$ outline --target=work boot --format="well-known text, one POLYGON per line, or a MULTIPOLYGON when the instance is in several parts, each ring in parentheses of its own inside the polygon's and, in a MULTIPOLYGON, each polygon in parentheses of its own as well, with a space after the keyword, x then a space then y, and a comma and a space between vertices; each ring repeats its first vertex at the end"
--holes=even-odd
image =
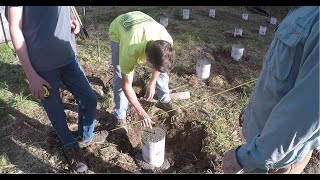
POLYGON ((109 133, 105 130, 101 131, 99 131, 94 133, 93 138, 89 141, 79 141, 79 147, 82 148, 89 146, 93 144, 101 144, 105 142, 107 137, 109 133))
POLYGON ((124 131, 124 134, 127 134, 128 132, 128 127, 126 119, 118 119, 116 123, 116 128, 120 130, 120 131, 124 131))
POLYGON ((71 165, 72 170, 78 173, 82 173, 88 170, 88 166, 86 165, 85 156, 84 158, 84 153, 78 148, 71 150, 65 150, 65 152, 67 157, 66 157, 70 164, 68 165, 71 165))
POLYGON ((181 110, 172 100, 167 103, 162 103, 159 101, 157 102, 156 107, 160 108, 161 109, 162 109, 167 112, 171 115, 178 115, 176 114, 181 113, 181 110))

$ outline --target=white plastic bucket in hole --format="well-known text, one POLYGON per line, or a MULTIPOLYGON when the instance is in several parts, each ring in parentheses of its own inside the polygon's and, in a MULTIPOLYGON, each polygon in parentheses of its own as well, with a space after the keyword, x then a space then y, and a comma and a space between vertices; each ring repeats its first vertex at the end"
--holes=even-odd
POLYGON ((234 35, 234 37, 238 36, 242 36, 243 29, 241 28, 235 28, 234 35))
POLYGON ((243 15, 242 13, 242 19, 244 20, 248 20, 248 14, 244 13, 243 15))
POLYGON ((238 61, 242 58, 244 50, 244 47, 240 45, 233 45, 232 48, 231 57, 236 61, 238 61))
POLYGON ((154 128, 147 130, 149 131, 153 131, 158 130, 156 131, 161 131, 161 133, 164 133, 164 136, 159 141, 155 142, 147 142, 143 140, 142 139, 143 144, 142 151, 142 156, 145 162, 146 162, 155 166, 155 167, 159 167, 163 164, 164 160, 165 152, 165 133, 163 129, 155 127, 154 128))
POLYGON ((160 17, 160 24, 161 24, 165 27, 169 26, 168 25, 168 19, 170 18, 166 17, 160 17))
POLYGON ((210 9, 209 12, 209 17, 215 18, 215 9, 210 9))
POLYGON ((183 19, 189 19, 189 15, 190 11, 189 9, 183 9, 183 19))
POLYGON ((206 59, 199 59, 197 62, 196 68, 196 72, 197 76, 200 80, 204 80, 208 78, 209 78, 210 74, 211 65, 209 61, 206 59))
POLYGON ((267 27, 265 26, 260 26, 259 33, 261 35, 266 35, 266 33, 267 27))
POLYGON ((271 16, 270 22, 271 23, 269 24, 276 25, 277 19, 278 18, 272 17, 271 16))

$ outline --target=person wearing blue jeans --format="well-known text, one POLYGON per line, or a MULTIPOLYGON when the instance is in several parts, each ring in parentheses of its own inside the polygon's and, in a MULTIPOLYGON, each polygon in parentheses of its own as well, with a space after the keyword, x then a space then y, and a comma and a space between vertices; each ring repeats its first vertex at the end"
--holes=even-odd
POLYGON ((47 71, 37 71, 38 75, 44 79, 51 85, 50 94, 47 99, 42 99, 41 101, 46 112, 52 124, 63 144, 66 149, 72 149, 78 146, 78 142, 69 129, 66 122, 66 116, 60 95, 60 81, 64 84, 67 89, 75 96, 76 102, 78 106, 78 136, 83 140, 79 143, 83 143, 90 142, 93 138, 94 122, 96 115, 96 110, 97 100, 96 96, 89 83, 81 66, 75 57, 70 63, 66 65, 59 68, 47 71))
POLYGON ((106 131, 94 133, 94 121, 96 117, 96 112, 97 98, 81 66, 76 56, 76 51, 75 36, 80 30, 79 21, 71 19, 70 11, 68 6, 11 6, 7 7, 10 32, 14 48, 25 72, 29 83, 29 88, 33 96, 37 99, 41 99, 42 104, 54 129, 63 145, 72 164, 72 168, 78 172, 83 172, 88 169, 80 149, 95 143, 99 143, 104 142, 107 135, 106 131), (68 127, 59 89, 61 81, 66 87, 75 97, 78 107, 78 138, 75 138, 68 127), (50 91, 49 97, 44 98, 43 93, 43 86, 46 86, 50 91))
POLYGON ((231 149, 224 155, 223 162, 224 173, 301 173, 308 163, 314 150, 319 149, 320 145, 319 93, 319 7, 308 6, 306 7, 301 6, 292 8, 285 19, 282 21, 276 30, 274 39, 265 57, 263 68, 257 81, 249 102, 242 115, 240 113, 240 125, 243 125, 242 132, 246 142, 239 147, 231 149))
MULTIPOLYGON (((114 113, 117 119, 125 119, 128 106, 128 101, 122 89, 121 82, 122 84, 121 77, 121 72, 119 64, 119 43, 113 42, 111 42, 112 58, 112 63, 114 72, 113 85, 114 98, 115 104, 114 113)), ((158 98, 159 96, 159 102, 163 103, 167 103, 171 101, 171 98, 169 94, 169 77, 167 73, 160 73, 157 79, 156 80, 156 85, 155 92, 157 96, 158 98)))
POLYGON ((134 70, 135 66, 145 63, 152 69, 151 79, 147 85, 144 97, 147 101, 151 100, 156 93, 158 100, 156 106, 172 113, 176 113, 180 110, 171 100, 168 87, 169 79, 168 73, 172 70, 174 63, 174 55, 173 42, 172 38, 165 28, 151 17, 139 11, 134 11, 119 15, 118 17, 114 19, 110 25, 109 32, 109 36, 111 40, 112 62, 114 73, 113 84, 114 102, 115 100, 114 114, 117 119, 117 126, 119 129, 123 128, 128 133, 128 129, 126 121, 126 113, 128 106, 128 102, 130 102, 136 110, 139 117, 138 121, 142 121, 143 126, 151 128, 153 123, 149 116, 141 105, 132 87, 134 70))

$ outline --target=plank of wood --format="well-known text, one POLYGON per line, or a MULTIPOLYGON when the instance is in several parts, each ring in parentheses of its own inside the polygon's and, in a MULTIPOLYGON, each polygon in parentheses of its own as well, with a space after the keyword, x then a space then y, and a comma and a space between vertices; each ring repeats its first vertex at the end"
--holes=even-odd
POLYGON ((174 93, 170 93, 170 97, 173 99, 190 99, 190 92, 188 91, 184 92, 180 92, 174 93))

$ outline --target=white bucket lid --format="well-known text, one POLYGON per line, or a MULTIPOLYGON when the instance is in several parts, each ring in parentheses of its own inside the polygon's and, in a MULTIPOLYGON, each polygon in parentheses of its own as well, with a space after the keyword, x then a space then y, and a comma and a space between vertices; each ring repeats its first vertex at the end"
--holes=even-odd
POLYGON ((245 48, 241 45, 236 44, 232 46, 232 48, 237 49, 243 49, 245 48))
POLYGON ((197 62, 198 64, 203 65, 210 65, 211 63, 206 59, 199 59, 197 62))

